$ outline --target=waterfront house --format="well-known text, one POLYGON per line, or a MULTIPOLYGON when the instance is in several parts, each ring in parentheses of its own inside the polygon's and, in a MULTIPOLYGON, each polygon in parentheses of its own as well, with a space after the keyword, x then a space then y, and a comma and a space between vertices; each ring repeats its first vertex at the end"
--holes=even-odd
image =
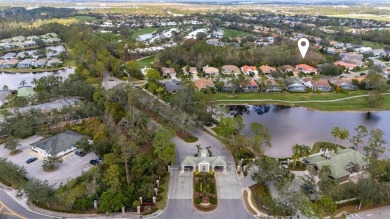
POLYGON ((210 79, 203 78, 199 78, 199 79, 193 81, 195 86, 198 90, 200 90, 208 88, 213 88, 215 87, 214 82, 210 79))
POLYGON ((321 79, 317 81, 313 81, 312 83, 313 85, 312 90, 313 88, 313 92, 318 91, 325 92, 329 92, 333 91, 333 89, 330 85, 328 81, 329 80, 323 79, 321 79))
POLYGON ((20 61, 17 66, 17 68, 31 68, 35 60, 33 59, 25 59, 21 61, 20 61))
POLYGON ((19 60, 15 59, 10 59, 12 60, 7 60, 3 63, 2 67, 3 69, 7 69, 16 67, 19 62, 19 60))

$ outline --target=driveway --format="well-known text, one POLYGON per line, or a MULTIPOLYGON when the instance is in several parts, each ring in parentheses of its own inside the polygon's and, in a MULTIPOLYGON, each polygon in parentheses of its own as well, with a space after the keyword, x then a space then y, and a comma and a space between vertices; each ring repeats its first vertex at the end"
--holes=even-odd
POLYGON ((5 157, 10 161, 18 165, 26 168, 28 178, 37 178, 43 180, 47 180, 56 188, 62 183, 66 183, 69 179, 78 177, 84 172, 89 170, 93 166, 88 162, 97 156, 93 153, 88 153, 85 157, 80 157, 76 155, 72 152, 62 157, 63 161, 59 166, 59 169, 51 172, 45 172, 42 168, 42 164, 44 157, 30 149, 30 144, 38 141, 43 138, 36 135, 20 141, 21 146, 17 148, 23 151, 15 156, 9 156, 9 150, 4 149, 4 144, 0 145, 0 157, 5 157), (36 157, 39 159, 27 165, 26 161, 28 159, 32 157, 36 157))
POLYGON ((103 76, 102 86, 106 89, 107 89, 107 90, 112 88, 122 83, 124 83, 124 81, 122 81, 114 77, 112 77, 110 78, 108 73, 106 72, 103 76))

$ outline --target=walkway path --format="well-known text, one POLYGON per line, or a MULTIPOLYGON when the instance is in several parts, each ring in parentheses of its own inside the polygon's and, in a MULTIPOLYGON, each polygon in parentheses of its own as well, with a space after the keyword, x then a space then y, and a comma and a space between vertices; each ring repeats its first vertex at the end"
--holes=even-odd
MULTIPOLYGON (((215 100, 215 102, 274 102, 293 103, 321 103, 334 102, 343 101, 345 100, 363 97, 369 96, 366 94, 364 95, 359 95, 348 97, 336 99, 328 100, 311 100, 293 101, 282 100, 270 99, 261 99, 253 100, 255 99, 248 100, 244 99, 240 100, 228 100, 230 99, 222 100, 215 100)), ((390 93, 384 93, 381 95, 390 95, 390 93)))

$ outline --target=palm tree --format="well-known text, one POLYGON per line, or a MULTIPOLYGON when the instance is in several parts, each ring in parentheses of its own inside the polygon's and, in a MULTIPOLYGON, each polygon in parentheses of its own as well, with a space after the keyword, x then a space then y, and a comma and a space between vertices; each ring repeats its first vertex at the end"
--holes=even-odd
POLYGON ((199 155, 201 148, 202 150, 201 145, 197 144, 196 146, 197 150, 197 154, 199 157, 199 155))
POLYGON ((24 87, 24 86, 28 85, 27 84, 26 80, 22 80, 20 83, 20 86, 24 87))
POLYGON ((296 165, 296 161, 300 159, 298 158, 304 157, 309 155, 311 150, 309 146, 303 145, 295 144, 292 149, 293 149, 293 155, 292 157, 294 161, 294 169, 296 165))

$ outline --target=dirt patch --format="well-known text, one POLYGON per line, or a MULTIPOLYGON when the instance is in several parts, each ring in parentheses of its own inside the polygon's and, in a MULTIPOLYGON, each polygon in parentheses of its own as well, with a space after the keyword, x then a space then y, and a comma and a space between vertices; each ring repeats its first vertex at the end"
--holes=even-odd
POLYGON ((198 139, 198 138, 185 131, 179 130, 181 131, 176 131, 176 135, 183 140, 188 143, 193 143, 199 140, 198 139))

